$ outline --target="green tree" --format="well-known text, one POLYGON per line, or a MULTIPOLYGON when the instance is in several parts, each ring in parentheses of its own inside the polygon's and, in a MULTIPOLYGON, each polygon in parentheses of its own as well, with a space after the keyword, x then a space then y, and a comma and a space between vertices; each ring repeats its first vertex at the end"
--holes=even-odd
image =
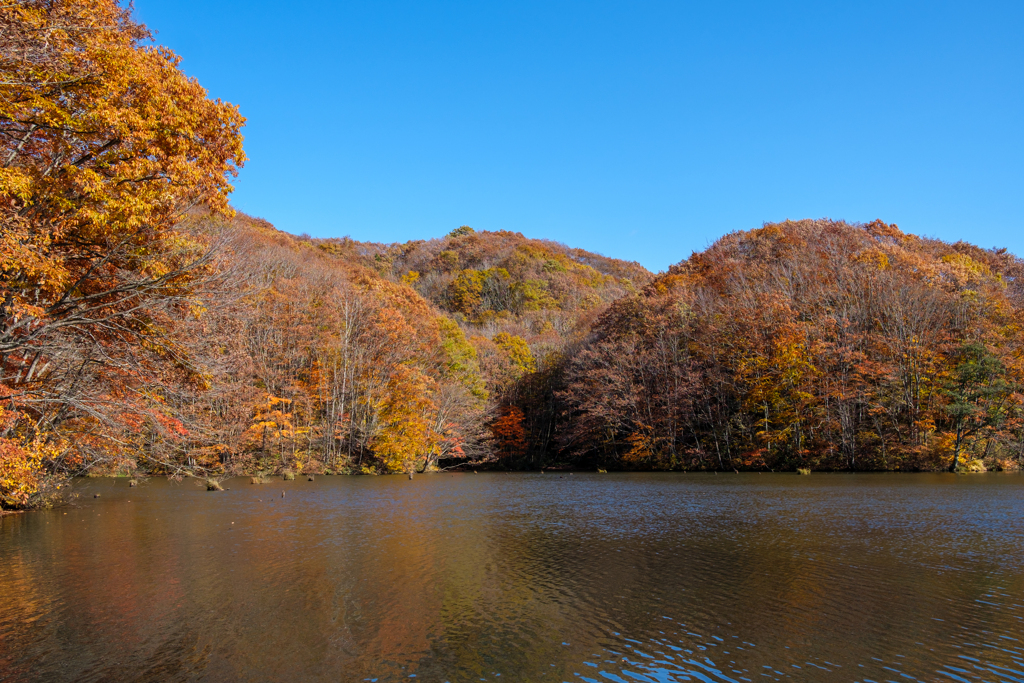
POLYGON ((945 382, 944 391, 950 402, 944 409, 949 416, 954 434, 954 456, 951 469, 956 470, 960 464, 960 456, 966 440, 986 429, 999 426, 1005 419, 1012 388, 1006 377, 1006 372, 1001 362, 981 342, 969 342, 960 347, 957 353, 958 364, 945 382))
POLYGON ((452 238, 456 238, 475 233, 475 230, 471 227, 467 225, 463 225, 455 229, 448 234, 447 237, 452 238))

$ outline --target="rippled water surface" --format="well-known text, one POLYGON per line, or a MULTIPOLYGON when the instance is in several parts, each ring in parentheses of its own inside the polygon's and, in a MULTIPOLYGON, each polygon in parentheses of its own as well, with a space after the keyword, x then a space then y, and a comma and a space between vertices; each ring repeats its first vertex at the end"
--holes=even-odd
POLYGON ((1024 476, 713 474, 467 474, 396 477, 331 477, 256 485, 237 479, 221 494, 160 480, 130 489, 125 480, 88 480, 76 508, 0 517, 0 680, 504 681, 626 682, 808 680, 833 681, 1024 681, 1024 476))

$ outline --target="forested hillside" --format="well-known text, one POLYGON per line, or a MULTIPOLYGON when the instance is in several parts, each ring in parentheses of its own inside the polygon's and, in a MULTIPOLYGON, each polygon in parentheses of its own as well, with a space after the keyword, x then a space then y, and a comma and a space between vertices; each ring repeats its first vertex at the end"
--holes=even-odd
POLYGON ((488 391, 488 458, 496 458, 500 467, 523 468, 563 462, 554 440, 559 405, 556 399, 566 361, 589 334, 591 324, 612 301, 636 293, 651 280, 653 274, 637 264, 609 258, 548 241, 527 239, 514 232, 478 232, 464 225, 442 239, 388 245, 359 243, 348 240, 328 240, 317 243, 327 252, 359 262, 393 280, 408 284, 463 330, 472 345, 488 391))
POLYGON ((907 469, 1018 468, 1024 448, 1021 259, 1002 251, 915 237, 879 221, 862 226, 824 220, 781 223, 731 235, 656 277, 640 266, 512 232, 478 232, 465 225, 440 238, 395 245, 292 236, 229 208, 230 179, 245 161, 238 108, 215 99, 179 70, 176 55, 148 45, 151 35, 113 0, 76 0, 68 3, 26 2, 0 7, 0 288, 0 506, 23 507, 58 500, 69 477, 88 473, 159 474, 217 479, 234 474, 422 472, 468 464, 509 469, 572 467, 638 469, 907 469))
POLYGON ((970 466, 967 461, 983 459, 988 467, 1017 468, 1024 448, 1022 415, 1024 262, 1009 253, 908 235, 879 221, 866 225, 810 220, 766 225, 760 229, 728 235, 656 279, 639 295, 616 302, 595 324, 587 344, 566 364, 558 442, 563 457, 573 462, 632 468, 698 468, 955 469, 970 466))
POLYGON ((430 471, 440 467, 493 462, 503 440, 510 398, 524 381, 565 357, 561 350, 585 333, 592 315, 652 276, 640 267, 510 233, 477 233, 464 226, 444 239, 394 246, 290 236, 257 219, 239 216, 230 221, 199 211, 178 226, 211 244, 219 266, 200 314, 182 323, 184 355, 205 371, 202 386, 184 390, 172 408, 163 392, 164 404, 181 424, 177 434, 158 428, 133 448, 121 468, 214 475, 220 473, 369 473, 430 471), (598 271, 588 261, 610 273, 629 273, 633 280, 598 271), (405 268, 416 262, 419 272, 405 268))

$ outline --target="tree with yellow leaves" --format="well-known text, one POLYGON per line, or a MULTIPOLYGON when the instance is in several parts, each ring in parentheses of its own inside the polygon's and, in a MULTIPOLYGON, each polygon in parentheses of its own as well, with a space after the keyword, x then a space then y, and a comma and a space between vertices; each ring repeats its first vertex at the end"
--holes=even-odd
POLYGON ((392 375, 387 385, 387 392, 380 406, 379 415, 379 431, 372 443, 373 451, 388 472, 413 472, 419 459, 424 458, 435 448, 441 437, 433 429, 429 418, 435 407, 431 397, 433 381, 413 367, 399 366, 392 375))
MULTIPOLYGON (((244 120, 234 106, 208 98, 205 89, 178 69, 179 58, 167 49, 146 45, 152 35, 114 0, 17 0, 0 6, 0 385, 18 414, 28 416, 0 434, 23 444, 50 443, 82 423, 92 435, 115 432, 117 416, 133 410, 143 414, 156 395, 143 390, 145 383, 167 372, 193 372, 181 345, 174 337, 175 319, 202 311, 192 288, 209 264, 208 246, 200 236, 178 226, 184 212, 198 204, 226 214, 230 179, 245 160, 240 132, 244 120)), ((68 473, 61 460, 46 458, 34 466, 54 474, 68 473)))
POLYGON ((528 344, 522 337, 504 332, 500 332, 493 337, 493 343, 506 354, 512 364, 516 368, 520 375, 537 371, 536 361, 528 344))
POLYGON ((287 410, 293 400, 269 395, 257 406, 254 412, 252 425, 248 428, 252 438, 259 441, 260 451, 264 455, 268 454, 268 443, 271 448, 277 445, 279 454, 283 458, 283 443, 284 439, 294 436, 294 426, 287 410))

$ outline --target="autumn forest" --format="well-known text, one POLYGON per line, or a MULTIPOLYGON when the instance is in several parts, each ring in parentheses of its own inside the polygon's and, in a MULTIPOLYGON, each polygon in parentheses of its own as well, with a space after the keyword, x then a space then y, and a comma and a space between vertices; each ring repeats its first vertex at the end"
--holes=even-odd
POLYGON ((1018 470, 1024 453, 1024 261, 1006 251, 916 236, 880 220, 864 225, 824 219, 773 223, 729 234, 663 272, 517 233, 456 227, 446 236, 398 244, 294 236, 230 208, 230 181, 244 163, 242 114, 183 73, 173 52, 152 46, 152 36, 113 0, 35 1, 0 6, 0 491, 0 507, 46 506, 60 499, 72 477, 88 474, 195 476, 214 489, 227 476, 418 473, 451 468, 637 470, 1018 470))

